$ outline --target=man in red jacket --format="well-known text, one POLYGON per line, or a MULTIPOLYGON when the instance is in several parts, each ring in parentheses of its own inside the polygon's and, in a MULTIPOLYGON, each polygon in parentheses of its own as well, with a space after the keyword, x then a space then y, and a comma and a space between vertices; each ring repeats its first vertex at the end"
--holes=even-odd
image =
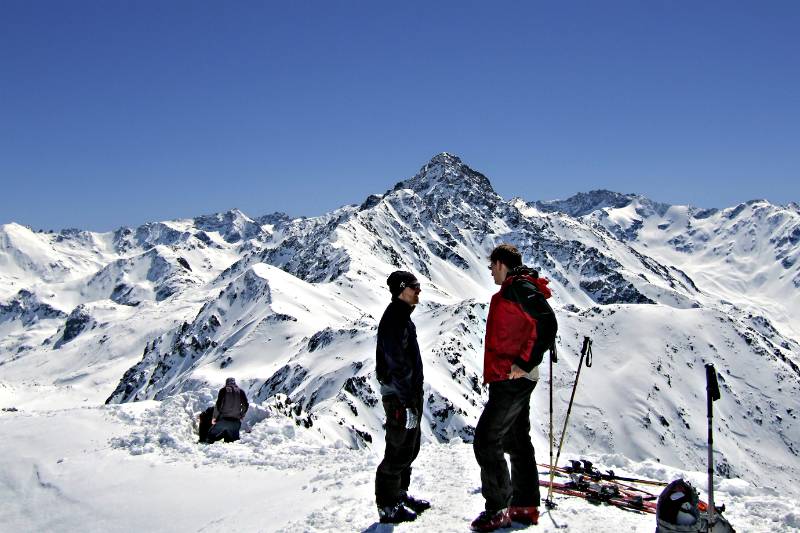
POLYGON ((523 266, 521 254, 513 245, 503 244, 492 250, 490 268, 494 281, 501 288, 491 299, 487 323, 484 362, 484 382, 489 384, 489 397, 476 428, 473 446, 475 455, 481 469, 482 494, 485 499, 485 510, 472 523, 473 531, 492 531, 498 528, 510 526, 511 521, 532 524, 538 523, 538 508, 540 501, 538 474, 530 433, 530 397, 538 380, 538 366, 544 354, 554 343, 557 330, 555 315, 546 300, 551 296, 547 279, 538 277, 538 272, 523 266), (511 473, 506 463, 504 452, 510 455, 511 473))

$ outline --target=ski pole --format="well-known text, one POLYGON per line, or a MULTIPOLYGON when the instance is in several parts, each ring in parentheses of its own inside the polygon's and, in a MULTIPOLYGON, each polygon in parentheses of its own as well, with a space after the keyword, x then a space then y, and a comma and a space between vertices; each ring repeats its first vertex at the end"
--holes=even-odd
MULTIPOLYGON (((592 340, 586 335, 584 339, 578 368, 570 399, 558 448, 555 463, 557 465, 563 445, 570 415, 580 375, 585 357, 587 369, 592 366, 592 340)), ((550 499, 552 494, 554 472, 551 468, 550 485, 547 499, 550 499)))
POLYGON ((713 489, 713 433, 712 435, 713 402, 721 398, 715 369, 713 363, 709 363, 705 365, 706 372, 707 392, 708 443, 708 518, 709 526, 713 526, 715 522, 715 511, 713 489))
MULTIPOLYGON (((554 442, 553 433, 553 365, 557 360, 557 354, 555 342, 550 350, 549 373, 549 431, 550 473, 550 484, 552 488, 554 466, 553 461, 553 446, 554 442)), ((549 508, 555 507, 552 501, 549 497, 550 493, 548 493, 548 497, 545 501, 546 506, 549 508)))

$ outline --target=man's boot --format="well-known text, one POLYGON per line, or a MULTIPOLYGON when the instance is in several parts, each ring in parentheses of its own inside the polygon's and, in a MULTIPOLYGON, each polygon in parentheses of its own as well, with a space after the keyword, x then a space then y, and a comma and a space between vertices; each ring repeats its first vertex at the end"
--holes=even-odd
POLYGON ((419 514, 430 508, 431 506, 430 502, 426 500, 416 498, 410 495, 404 490, 401 494, 401 501, 404 505, 412 510, 416 513, 419 514))
POLYGON ((381 523, 398 523, 412 521, 416 519, 417 515, 416 513, 404 505, 403 502, 398 502, 395 506, 378 507, 378 512, 381 523))
POLYGON ((511 521, 509 517, 507 508, 496 511, 483 511, 471 524, 472 531, 483 532, 493 531, 499 528, 508 527, 511 525, 511 521))
POLYGON ((512 521, 524 524, 533 525, 538 524, 539 512, 538 507, 530 506, 526 507, 522 506, 509 506, 509 516, 512 521))

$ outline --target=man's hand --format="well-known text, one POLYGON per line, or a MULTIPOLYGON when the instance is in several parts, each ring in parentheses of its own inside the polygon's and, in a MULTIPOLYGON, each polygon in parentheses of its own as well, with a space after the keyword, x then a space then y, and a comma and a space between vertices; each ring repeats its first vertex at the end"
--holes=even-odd
POLYGON ((516 379, 524 377, 528 374, 527 373, 516 365, 512 363, 511 371, 508 375, 509 379, 516 379))
POLYGON ((217 420, 214 418, 212 418, 211 424, 214 425, 216 424, 217 420))

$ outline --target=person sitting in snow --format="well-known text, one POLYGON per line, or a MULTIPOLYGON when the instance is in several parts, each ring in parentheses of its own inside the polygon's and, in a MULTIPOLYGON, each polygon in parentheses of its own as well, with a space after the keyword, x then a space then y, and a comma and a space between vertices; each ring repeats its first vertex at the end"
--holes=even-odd
POLYGON ((212 426, 212 420, 214 416, 214 406, 212 405, 198 415, 198 428, 199 442, 204 444, 207 440, 209 432, 212 426))
POLYGON ((214 409, 212 422, 213 426, 210 430, 206 442, 210 444, 222 439, 226 442, 232 442, 238 440, 242 421, 248 409, 249 405, 245 392, 239 388, 233 377, 228 377, 224 387, 220 389, 214 409))

